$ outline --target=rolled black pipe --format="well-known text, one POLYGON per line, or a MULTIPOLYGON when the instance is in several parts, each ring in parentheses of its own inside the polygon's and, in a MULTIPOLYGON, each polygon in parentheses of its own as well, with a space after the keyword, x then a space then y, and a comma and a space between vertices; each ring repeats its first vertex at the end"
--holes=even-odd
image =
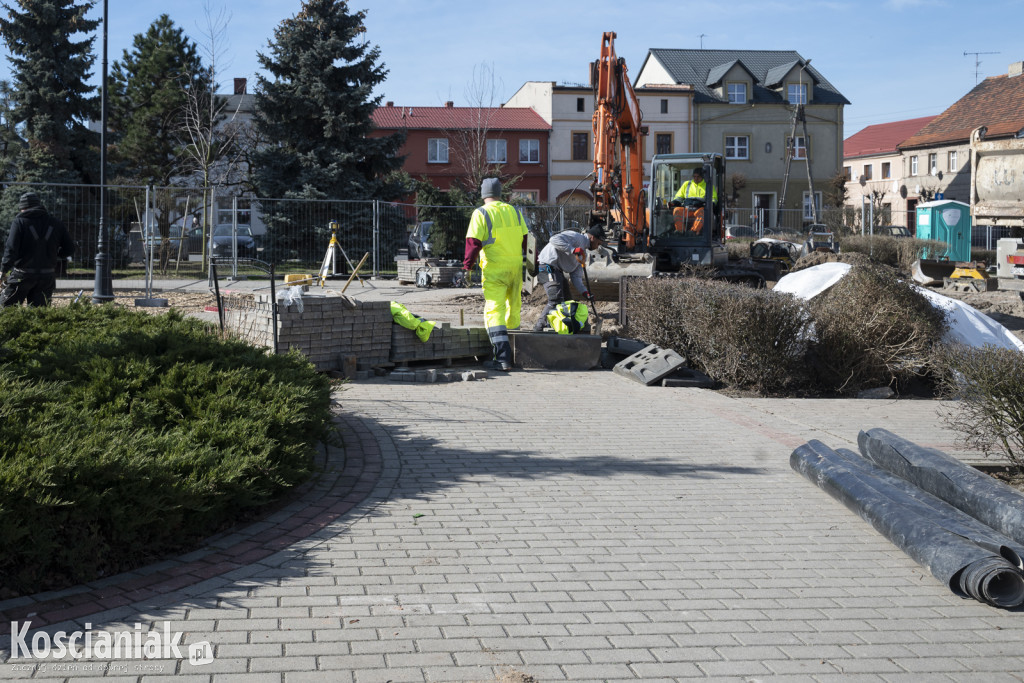
POLYGON ((1024 544, 1024 495, 1015 489, 964 464, 939 450, 920 446, 883 429, 875 428, 858 434, 858 443, 861 453, 881 468, 909 482, 954 506, 1020 544, 1024 544))
POLYGON ((864 478, 864 483, 949 532, 963 537, 978 546, 1004 558, 1018 569, 1024 571, 1024 544, 1019 544, 964 512, 907 481, 887 472, 855 452, 845 449, 838 449, 833 452, 840 458, 842 463, 864 478))
POLYGON ((831 450, 821 442, 813 440, 793 451, 790 460, 792 468, 823 489, 865 520, 955 593, 968 595, 998 607, 1016 607, 1024 602, 1024 575, 1019 568, 1021 559, 1010 547, 983 541, 981 545, 958 533, 951 531, 936 520, 944 517, 931 511, 944 507, 940 500, 928 506, 889 481, 890 476, 876 466, 850 452, 844 455, 831 450))

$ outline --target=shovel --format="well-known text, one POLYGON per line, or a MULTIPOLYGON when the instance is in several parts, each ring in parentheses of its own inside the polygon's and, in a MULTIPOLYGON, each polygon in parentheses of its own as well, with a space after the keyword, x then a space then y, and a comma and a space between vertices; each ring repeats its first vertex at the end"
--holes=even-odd
POLYGON ((585 263, 581 263, 583 270, 585 282, 589 296, 589 302, 593 315, 594 321, 593 331, 594 335, 599 336, 601 335, 602 322, 597 310, 595 301, 590 289, 591 287, 589 280, 588 272, 585 263))

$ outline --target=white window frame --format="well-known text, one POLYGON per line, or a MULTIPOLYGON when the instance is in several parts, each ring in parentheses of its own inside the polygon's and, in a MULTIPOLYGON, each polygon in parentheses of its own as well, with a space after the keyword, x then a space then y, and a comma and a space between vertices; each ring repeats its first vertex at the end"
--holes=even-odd
POLYGON ((918 156, 913 154, 910 158, 910 176, 918 176, 919 167, 918 156))
POLYGON ((790 137, 786 136, 787 148, 793 140, 792 152, 793 154, 792 159, 803 160, 807 158, 808 152, 807 144, 808 140, 803 136, 790 137))
POLYGON ((539 190, 516 190, 511 193, 511 198, 525 200, 537 204, 539 197, 539 190))
POLYGON ((808 89, 807 84, 801 83, 796 83, 794 84, 789 84, 787 90, 788 99, 789 103, 796 105, 802 104, 807 105, 807 95, 808 89))
POLYGON ((521 139, 519 142, 519 163, 532 164, 540 162, 540 149, 539 140, 535 139, 521 139))
POLYGON ((929 153, 928 158, 928 173, 931 174, 933 170, 937 172, 938 171, 937 160, 937 153, 929 153))
POLYGON ((745 135, 738 135, 734 136, 725 136, 725 155, 726 159, 746 160, 750 159, 749 150, 750 152, 749 136, 745 135), (729 143, 732 139, 732 144, 729 143))
POLYGON ((731 104, 747 104, 747 84, 743 82, 726 83, 727 100, 731 104))
POLYGON ((957 172, 958 168, 958 152, 955 150, 948 152, 948 171, 953 172, 957 172))
POLYGON ((507 163, 507 141, 503 139, 486 139, 486 159, 487 163, 492 164, 507 163))
MULTIPOLYGON (((809 199, 810 195, 809 191, 804 191, 802 196, 803 218, 805 220, 814 220, 814 213, 809 199)), ((815 203, 817 206, 819 217, 821 214, 822 192, 817 190, 814 194, 815 203)))
POLYGON ((428 138, 427 163, 449 163, 449 141, 445 138, 428 138))

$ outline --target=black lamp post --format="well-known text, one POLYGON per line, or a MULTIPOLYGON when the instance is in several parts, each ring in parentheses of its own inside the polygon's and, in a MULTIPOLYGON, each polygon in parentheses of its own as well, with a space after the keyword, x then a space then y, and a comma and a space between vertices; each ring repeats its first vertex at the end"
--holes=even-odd
POLYGON ((94 291, 92 299, 94 303, 105 303, 114 299, 112 290, 111 261, 108 251, 108 230, 106 222, 106 140, 107 118, 107 68, 108 0, 103 0, 103 20, 101 74, 100 184, 99 213, 99 228, 94 285, 94 291))

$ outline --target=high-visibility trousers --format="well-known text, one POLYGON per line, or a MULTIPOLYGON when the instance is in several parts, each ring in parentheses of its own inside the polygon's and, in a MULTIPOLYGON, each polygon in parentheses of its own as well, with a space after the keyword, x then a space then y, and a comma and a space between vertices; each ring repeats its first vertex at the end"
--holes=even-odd
POLYGON ((521 266, 514 270, 504 270, 489 268, 482 270, 482 287, 485 300, 484 315, 485 326, 494 350, 495 360, 511 363, 512 355, 508 330, 518 328, 520 324, 522 280, 521 266))

